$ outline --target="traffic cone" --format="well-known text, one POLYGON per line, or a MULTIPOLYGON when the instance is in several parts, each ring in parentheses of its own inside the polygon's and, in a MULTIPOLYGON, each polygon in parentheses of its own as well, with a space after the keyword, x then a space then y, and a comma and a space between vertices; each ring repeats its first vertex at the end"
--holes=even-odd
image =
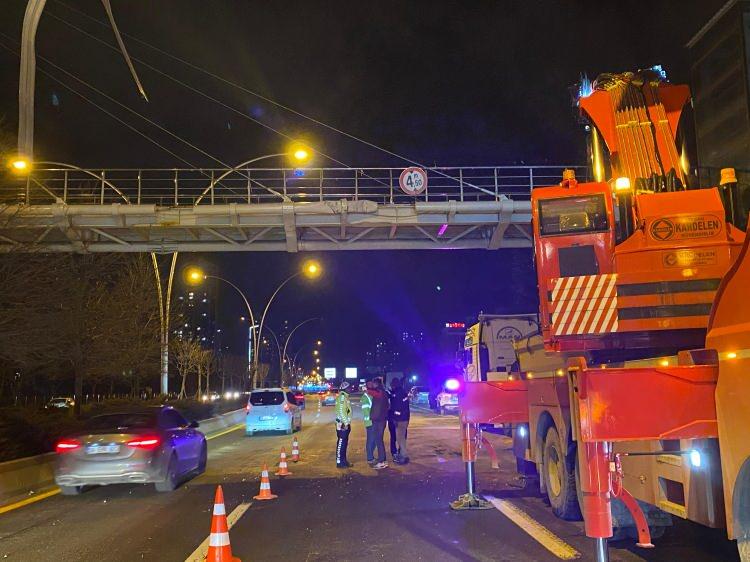
POLYGON ((278 476, 285 476, 293 474, 288 470, 286 451, 284 447, 281 448, 279 467, 279 470, 275 474, 278 476))
POLYGON ((267 465, 264 463, 261 475, 261 480, 259 494, 253 497, 257 500, 269 500, 276 499, 278 496, 271 493, 270 481, 268 471, 267 465))
POLYGON ((209 542, 209 547, 205 558, 205 562, 242 562, 232 555, 228 530, 228 526, 226 514, 222 487, 219 485, 216 491, 214 503, 209 542))
POLYGON ((299 447, 298 441, 296 437, 293 438, 291 457, 292 462, 297 462, 300 460, 299 447))

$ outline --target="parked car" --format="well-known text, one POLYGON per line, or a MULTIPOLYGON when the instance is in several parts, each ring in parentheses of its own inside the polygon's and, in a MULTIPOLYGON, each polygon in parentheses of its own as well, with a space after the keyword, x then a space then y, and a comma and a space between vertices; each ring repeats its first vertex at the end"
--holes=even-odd
POLYGON ((43 406, 47 409, 51 409, 60 408, 64 409, 71 408, 75 405, 74 399, 70 397, 53 397, 43 406))
POLYGON ((437 395, 437 404, 439 415, 445 415, 450 412, 457 412, 459 409, 459 405, 458 394, 445 391, 443 391, 437 395))
POLYGON ((300 409, 305 410, 305 393, 300 390, 298 390, 293 393, 297 404, 300 408, 300 409))
POLYGON ((302 416, 301 409, 298 405, 292 392, 282 388, 254 389, 250 395, 246 409, 246 435, 251 436, 255 433, 262 431, 284 431, 288 434, 301 430, 302 424, 302 416))
POLYGON ((321 397, 321 406, 334 406, 336 401, 336 392, 329 391, 321 397))
POLYGON ((201 474, 205 471, 207 460, 207 444, 204 434, 197 430, 199 424, 195 421, 189 422, 174 408, 166 406, 154 406, 141 411, 107 414, 96 416, 87 421, 83 430, 69 435, 56 443, 55 481, 64 495, 74 495, 80 493, 84 486, 126 483, 154 483, 157 491, 165 492, 174 490, 184 479, 201 474))

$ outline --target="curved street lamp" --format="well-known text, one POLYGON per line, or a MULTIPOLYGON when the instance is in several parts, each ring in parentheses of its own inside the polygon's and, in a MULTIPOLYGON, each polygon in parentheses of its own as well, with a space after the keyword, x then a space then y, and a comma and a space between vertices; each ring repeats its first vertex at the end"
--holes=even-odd
MULTIPOLYGON (((195 202, 194 205, 198 205, 204 197, 214 189, 215 185, 228 176, 251 164, 262 160, 285 156, 300 164, 305 164, 311 157, 311 151, 302 145, 298 145, 285 152, 269 154, 253 158, 243 162, 227 170, 216 178, 211 180, 210 184, 205 188, 195 202)), ((267 190, 276 195, 284 200, 289 199, 286 196, 270 188, 264 186, 267 190)))
MULTIPOLYGON (((296 278, 303 275, 313 280, 322 274, 322 268, 320 264, 312 259, 304 263, 302 270, 293 274, 283 281, 276 289, 268 301, 261 317, 259 328, 259 333, 261 333, 263 329, 265 319, 271 304, 281 289, 291 281, 296 278)), ((256 338, 255 360, 257 367, 258 353, 258 339, 256 338)))
MULTIPOLYGON (((252 359, 254 372, 257 368, 257 358, 254 356, 257 351, 257 341, 261 330, 256 333, 255 329, 256 325, 253 311, 248 299, 241 289, 234 283, 222 277, 206 274, 203 270, 196 266, 190 266, 185 271, 185 279, 189 285, 200 285, 204 280, 213 279, 224 282, 233 288, 241 297, 246 307, 250 321, 251 331, 251 349, 253 353, 252 359)), ((252 376, 255 377, 255 371, 252 376)))
MULTIPOLYGON (((310 318, 303 321, 296 325, 291 331, 287 337, 283 349, 283 358, 288 358, 286 353, 288 345, 292 337, 296 330, 306 324, 321 319, 317 317, 313 317, 315 318, 310 318)), ((290 368, 291 366, 291 360, 290 362, 290 368)), ((282 373, 283 376, 283 370, 282 373)))

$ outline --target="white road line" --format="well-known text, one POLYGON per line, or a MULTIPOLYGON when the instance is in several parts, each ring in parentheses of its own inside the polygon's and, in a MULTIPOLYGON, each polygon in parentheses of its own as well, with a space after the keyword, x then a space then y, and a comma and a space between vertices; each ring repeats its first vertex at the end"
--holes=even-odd
MULTIPOLYGON (((185 559, 185 562, 204 562, 208 550, 210 535, 201 544, 196 550, 185 559)), ((247 510, 252 505, 252 501, 247 503, 242 503, 235 508, 229 515, 227 519, 228 528, 231 529, 233 526, 247 510)))
POLYGON ((490 496, 484 496, 494 507, 553 554, 562 560, 574 560, 581 557, 581 553, 576 550, 545 527, 535 520, 525 512, 508 501, 490 496))

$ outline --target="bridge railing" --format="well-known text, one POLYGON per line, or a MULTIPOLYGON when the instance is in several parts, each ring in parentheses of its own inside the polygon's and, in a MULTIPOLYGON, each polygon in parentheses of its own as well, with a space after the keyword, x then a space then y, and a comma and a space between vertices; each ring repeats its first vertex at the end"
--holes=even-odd
POLYGON ((528 200, 532 188, 560 183, 563 168, 574 168, 581 182, 589 179, 588 168, 579 166, 436 167, 427 169, 428 185, 424 193, 415 197, 404 194, 399 187, 399 175, 404 168, 244 168, 235 170, 219 169, 86 169, 58 166, 35 168, 28 177, 11 180, 3 191, 3 200, 13 199, 30 204, 43 204, 58 201, 72 205, 151 204, 162 206, 184 206, 238 203, 247 204, 292 201, 370 200, 385 204, 411 203, 415 201, 489 201, 507 197, 519 200, 528 200))

